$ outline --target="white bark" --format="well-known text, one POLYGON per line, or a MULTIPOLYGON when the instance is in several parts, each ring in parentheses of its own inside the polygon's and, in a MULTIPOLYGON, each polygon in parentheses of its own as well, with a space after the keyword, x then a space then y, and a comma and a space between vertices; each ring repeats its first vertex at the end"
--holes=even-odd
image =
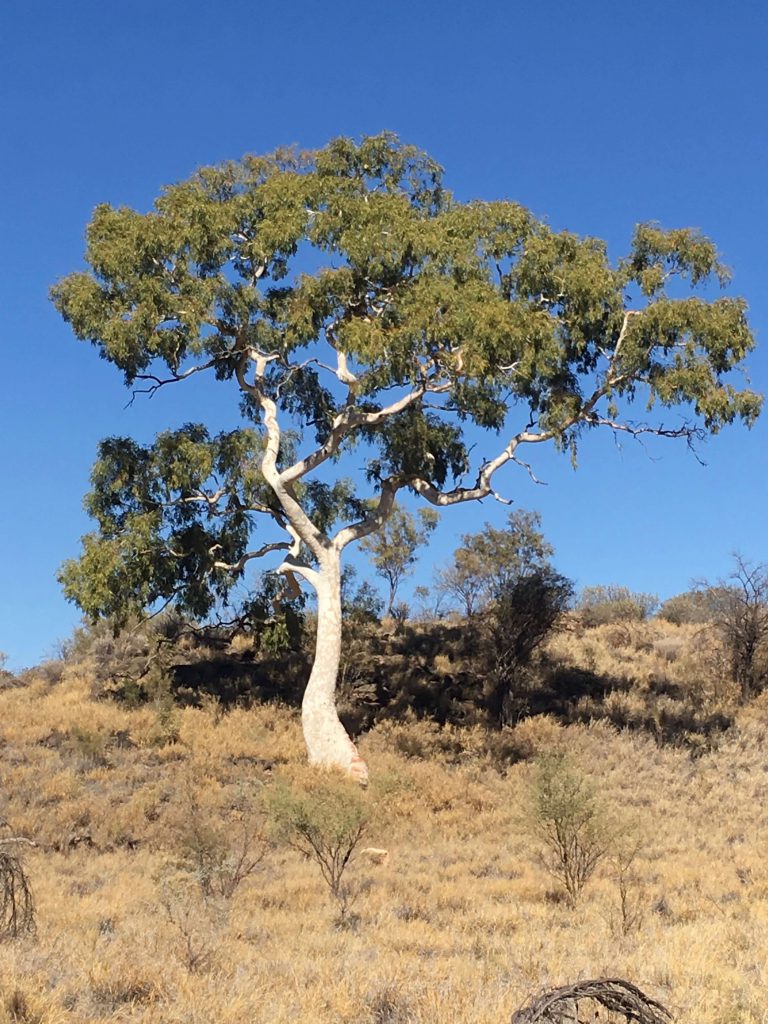
MULTIPOLYGON (((264 477, 278 498, 287 522, 286 526, 294 542, 289 548, 291 557, 279 567, 290 578, 297 573, 314 587, 317 593, 318 613, 315 658, 302 703, 302 725, 310 763, 318 766, 338 768, 363 785, 368 783, 368 769, 338 718, 335 701, 342 640, 340 545, 334 545, 311 521, 296 498, 291 486, 294 478, 289 472, 281 474, 277 466, 281 435, 275 401, 264 394, 260 384, 265 362, 257 363, 254 384, 249 384, 245 376, 245 357, 236 371, 241 388, 256 397, 261 407, 267 440, 261 466, 264 477), (318 568, 314 569, 296 562, 301 543, 305 543, 317 560, 318 568)), ((323 452, 323 457, 302 469, 295 477, 301 477, 327 456, 323 452)), ((336 449, 341 441, 341 434, 334 442, 336 449)))
POLYGON ((312 581, 317 593, 317 628, 315 658, 302 703, 302 726, 310 763, 323 767, 339 768, 361 784, 366 785, 368 781, 368 769, 340 721, 336 709, 336 684, 341 653, 342 631, 340 558, 338 552, 331 550, 322 557, 320 569, 312 581))

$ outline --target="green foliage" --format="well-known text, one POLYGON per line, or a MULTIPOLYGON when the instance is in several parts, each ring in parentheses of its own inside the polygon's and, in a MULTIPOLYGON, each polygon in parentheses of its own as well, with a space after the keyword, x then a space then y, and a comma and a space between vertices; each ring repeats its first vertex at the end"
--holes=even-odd
POLYGON ((112 696, 135 704, 158 698, 169 692, 168 661, 173 641, 177 638, 183 622, 172 612, 167 611, 151 619, 104 619, 95 623, 86 623, 76 629, 71 641, 67 645, 67 661, 80 665, 87 671, 94 697, 112 696))
POLYGON ((297 651, 301 649, 304 638, 306 596, 302 593, 289 598, 281 579, 274 574, 264 574, 254 592, 238 607, 233 626, 251 634, 255 638, 259 652, 267 656, 276 656, 286 651, 297 651))
POLYGON ((85 765, 90 767, 103 766, 107 763, 106 758, 106 737, 103 733, 80 726, 74 726, 71 730, 69 736, 69 742, 72 749, 79 757, 85 765))
POLYGON ((331 896, 336 903, 343 920, 351 906, 352 890, 344 883, 344 875, 370 823, 371 813, 368 802, 354 784, 339 778, 325 777, 308 788, 294 788, 278 782, 268 793, 268 807, 275 838, 296 850, 317 864, 331 896))
MULTIPOLYGON (((357 525, 374 514, 343 477, 331 482, 306 479, 313 469, 366 444, 369 483, 378 497, 406 487, 439 505, 491 495, 490 473, 516 457, 518 445, 548 441, 574 456, 582 434, 606 423, 689 438, 740 419, 751 425, 760 410, 760 396, 734 386, 732 374, 755 344, 741 298, 678 297, 677 278, 698 289, 728 279, 713 244, 696 232, 639 225, 626 258, 612 265, 602 240, 554 231, 513 201, 459 203, 443 186, 442 169, 424 153, 386 133, 354 142, 343 137, 312 153, 284 150, 201 169, 186 181, 166 187, 148 213, 102 204, 87 229, 86 269, 62 279, 52 290, 53 302, 76 334, 122 371, 127 385, 151 392, 201 374, 239 389, 245 426, 214 436, 196 422, 161 434, 149 446, 114 437, 101 444, 86 505, 98 528, 83 539, 83 554, 61 570, 65 594, 88 614, 120 617, 167 600, 198 619, 227 597, 251 558, 275 554, 282 562, 299 526, 303 548, 318 552, 339 519, 357 525), (504 439, 495 463, 485 462, 473 487, 461 486, 471 462, 465 425, 501 432, 514 419, 518 433, 504 439), (627 419, 629 404, 637 398, 649 411, 681 407, 695 418, 671 430, 627 419), (263 469, 272 459, 282 483, 267 483, 263 469), (255 541, 257 522, 267 522, 266 537, 255 541)), ((385 503, 370 524, 378 529, 389 513, 385 503)))
POLYGON ((590 784, 565 752, 556 750, 543 755, 538 759, 529 795, 529 809, 528 828, 543 847, 542 860, 546 869, 563 888, 570 902, 575 904, 611 844, 605 815, 590 784))
POLYGON ((496 596, 508 591, 521 578, 547 569, 553 550, 540 531, 541 519, 539 513, 520 510, 509 512, 506 528, 500 530, 486 523, 481 531, 475 534, 463 534, 461 546, 454 552, 452 562, 438 573, 438 588, 458 601, 468 618, 496 596))
POLYGON ((274 504, 274 496, 253 466, 262 446, 255 431, 248 429, 210 437, 204 425, 188 424, 178 430, 160 434, 153 445, 143 447, 123 437, 103 440, 91 477, 93 487, 85 506, 98 525, 99 533, 85 536, 83 556, 64 565, 60 574, 66 597, 76 600, 89 616, 107 615, 122 621, 160 600, 174 600, 178 608, 199 618, 210 611, 215 601, 226 598, 233 583, 242 572, 229 568, 242 556, 252 529, 250 509, 259 503, 274 504), (210 497, 216 485, 228 495, 224 508, 210 497))
POLYGON ((424 545, 437 525, 439 515, 434 509, 421 509, 416 516, 397 505, 378 532, 364 539, 360 546, 369 553, 377 574, 387 582, 389 590, 385 614, 393 614, 397 591, 402 580, 411 573, 416 562, 416 552, 424 545))
POLYGON ((153 726, 149 734, 149 740, 152 745, 159 748, 176 744, 180 738, 180 718, 175 703, 173 695, 166 686, 158 692, 153 702, 154 720, 153 726))
POLYGON ((583 624, 588 627, 625 622, 642 621, 650 616, 658 605, 658 598, 654 595, 635 592, 624 586, 616 585, 597 585, 590 587, 585 587, 581 592, 576 606, 583 624))

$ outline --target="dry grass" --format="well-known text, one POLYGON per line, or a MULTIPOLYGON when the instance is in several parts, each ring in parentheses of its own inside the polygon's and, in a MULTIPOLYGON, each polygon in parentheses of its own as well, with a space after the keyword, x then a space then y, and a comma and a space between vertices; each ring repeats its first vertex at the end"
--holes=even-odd
POLYGON ((700 751, 710 748, 730 723, 739 703, 739 689, 729 678, 729 661, 712 628, 690 625, 678 626, 661 619, 611 624, 588 629, 580 628, 577 618, 548 641, 546 656, 556 678, 561 675, 566 694, 584 688, 583 696, 565 700, 565 717, 572 722, 605 719, 618 727, 648 732, 663 742, 683 744, 700 751))
MULTIPOLYGON (((574 910, 557 897, 522 823, 530 762, 501 759, 479 729, 444 733, 417 723, 381 726, 361 741, 375 781, 367 795, 375 822, 365 842, 390 851, 385 865, 360 859, 348 869, 360 887, 354 927, 334 928, 335 913, 315 865, 289 850, 272 849, 229 899, 205 896, 195 876, 188 819, 190 802, 213 845, 260 821, 261 793, 278 777, 299 784, 307 777, 297 716, 272 706, 221 713, 213 706, 175 711, 171 724, 162 708, 127 709, 91 698, 88 681, 68 674, 59 685, 36 684, 0 692, 0 819, 42 845, 23 856, 38 907, 36 938, 0 944, 0 1022, 122 1021, 235 1024, 322 1022, 365 1024, 500 1024, 535 991, 580 979, 604 976, 628 978, 672 1010, 680 1024, 757 1024, 766 1020, 768 928, 768 701, 755 702, 714 750, 700 756, 603 723, 562 726, 547 718, 528 720, 501 738, 520 755, 563 746, 591 778, 606 804, 645 841, 632 866, 632 897, 644 911, 627 935, 621 927, 618 885, 607 863, 574 910)), ((632 646, 637 662, 659 654, 632 646)), ((586 642, 571 635, 563 645, 586 642)))

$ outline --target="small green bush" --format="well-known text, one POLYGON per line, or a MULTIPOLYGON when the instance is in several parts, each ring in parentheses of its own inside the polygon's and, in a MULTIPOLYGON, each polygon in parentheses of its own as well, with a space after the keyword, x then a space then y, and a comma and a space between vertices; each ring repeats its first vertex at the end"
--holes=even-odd
POLYGON ((527 826, 532 835, 542 844, 542 861, 545 868, 563 888, 570 903, 575 904, 610 845, 606 816, 599 804, 592 786, 563 751, 550 751, 540 757, 537 762, 530 790, 527 826))
POLYGON ((316 863, 338 909, 340 923, 346 922, 356 893, 344 880, 344 875, 370 823, 370 810, 369 803, 356 785, 345 780, 327 777, 305 788, 296 788, 283 783, 275 784, 268 796, 268 806, 274 837, 316 863))
POLYGON ((81 759, 85 766, 93 767, 106 765, 106 753, 107 737, 98 731, 75 725, 69 735, 69 744, 73 752, 81 759))

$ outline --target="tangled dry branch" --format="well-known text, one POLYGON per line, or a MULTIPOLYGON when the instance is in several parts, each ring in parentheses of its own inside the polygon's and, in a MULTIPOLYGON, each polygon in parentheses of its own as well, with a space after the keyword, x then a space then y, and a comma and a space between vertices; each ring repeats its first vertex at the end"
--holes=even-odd
POLYGON ((606 978, 579 982, 547 991, 531 1000, 513 1014, 510 1024, 581 1024, 585 1021, 596 1019, 595 1004, 602 1007, 610 1013, 621 1015, 628 1024, 669 1024, 672 1016, 665 1007, 645 994, 633 984, 621 979, 606 978), (580 1010, 582 1002, 591 1004, 593 1012, 581 1017, 580 1010))
POLYGON ((35 933, 35 910, 33 897, 29 883, 19 858, 12 852, 14 845, 21 843, 34 844, 27 840, 0 840, 0 938, 16 938, 22 935, 35 933))

